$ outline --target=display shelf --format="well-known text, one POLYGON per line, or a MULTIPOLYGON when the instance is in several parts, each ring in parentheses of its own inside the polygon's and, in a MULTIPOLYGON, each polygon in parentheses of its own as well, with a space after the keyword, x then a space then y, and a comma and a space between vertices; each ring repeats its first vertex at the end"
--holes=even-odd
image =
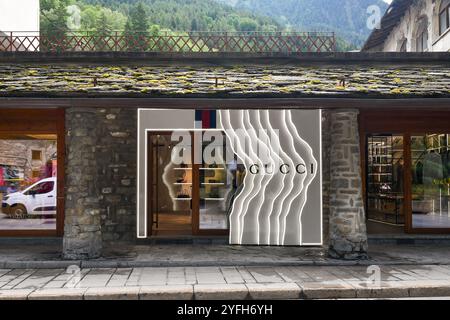
POLYGON ((218 186, 225 185, 225 183, 223 182, 202 182, 201 185, 210 185, 215 186, 213 185, 218 186))
POLYGON ((389 175, 389 176, 393 173, 369 173, 369 175, 379 175, 377 176, 385 175, 389 175))
POLYGON ((369 190, 367 195, 368 207, 367 215, 369 219, 397 224, 405 223, 402 215, 403 211, 403 198, 396 195, 397 189, 397 185, 395 175, 396 171, 396 167, 402 158, 403 149, 400 149, 395 136, 387 135, 380 136, 376 135, 368 138, 368 171, 367 190, 369 190))

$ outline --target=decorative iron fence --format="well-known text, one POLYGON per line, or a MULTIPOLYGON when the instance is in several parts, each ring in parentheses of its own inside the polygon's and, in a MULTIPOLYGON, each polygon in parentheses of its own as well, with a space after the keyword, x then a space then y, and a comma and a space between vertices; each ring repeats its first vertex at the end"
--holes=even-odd
POLYGON ((137 32, 127 33, 122 31, 100 32, 77 31, 75 32, 56 32, 50 35, 37 32, 0 32, 0 51, 9 51, 13 52, 24 51, 59 52, 90 52, 94 51, 133 52, 218 52, 249 53, 289 53, 312 52, 332 52, 336 50, 335 34, 331 32, 212 32, 185 32, 181 33, 167 32, 160 32, 156 35, 145 32, 137 32))

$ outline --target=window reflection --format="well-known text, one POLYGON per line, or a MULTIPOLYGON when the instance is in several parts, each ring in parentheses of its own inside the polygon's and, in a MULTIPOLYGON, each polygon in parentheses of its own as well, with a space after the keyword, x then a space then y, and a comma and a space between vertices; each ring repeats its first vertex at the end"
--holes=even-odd
POLYGON ((403 136, 397 135, 372 135, 368 137, 368 157, 367 198, 367 214, 369 221, 369 227, 375 230, 380 230, 388 232, 402 231, 402 228, 392 231, 392 227, 403 226, 405 222, 403 209, 404 203, 404 165, 403 136), (385 231, 390 228, 391 230, 385 231))
POLYGON ((413 228, 450 228, 450 208, 449 204, 450 194, 450 151, 449 134, 429 134, 425 135, 416 135, 411 137, 412 182, 412 200, 413 228))
POLYGON ((0 139, 0 200, 1 204, 0 221, 0 230, 56 230, 57 186, 57 152, 56 135, 19 135, 0 139))

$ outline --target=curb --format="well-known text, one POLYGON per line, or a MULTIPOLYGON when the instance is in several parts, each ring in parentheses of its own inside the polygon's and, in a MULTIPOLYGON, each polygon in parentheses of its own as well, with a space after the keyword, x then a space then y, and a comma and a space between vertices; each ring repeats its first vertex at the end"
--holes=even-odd
POLYGON ((334 260, 321 260, 315 261, 311 260, 295 261, 245 261, 247 262, 234 261, 143 261, 98 260, 51 260, 49 261, 0 261, 0 269, 63 269, 74 265, 83 268, 129 268, 152 267, 225 267, 233 266, 242 267, 253 267, 262 266, 266 267, 301 266, 359 266, 382 265, 439 265, 448 263, 432 262, 430 261, 420 262, 404 260, 399 261, 385 260, 362 260, 356 261, 334 260))
POLYGON ((441 286, 435 285, 413 286, 390 286, 374 288, 359 286, 355 287, 348 283, 325 284, 321 283, 257 283, 255 284, 224 284, 202 285, 178 285, 156 286, 71 288, 0 290, 0 300, 125 300, 227 300, 296 299, 308 300, 323 299, 374 299, 437 297, 450 296, 450 284, 441 286))

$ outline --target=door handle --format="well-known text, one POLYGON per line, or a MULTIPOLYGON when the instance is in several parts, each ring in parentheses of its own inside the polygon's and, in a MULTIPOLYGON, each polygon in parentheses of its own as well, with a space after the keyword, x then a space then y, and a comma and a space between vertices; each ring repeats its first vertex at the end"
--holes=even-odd
POLYGON ((53 195, 49 195, 48 198, 53 198, 53 195))

